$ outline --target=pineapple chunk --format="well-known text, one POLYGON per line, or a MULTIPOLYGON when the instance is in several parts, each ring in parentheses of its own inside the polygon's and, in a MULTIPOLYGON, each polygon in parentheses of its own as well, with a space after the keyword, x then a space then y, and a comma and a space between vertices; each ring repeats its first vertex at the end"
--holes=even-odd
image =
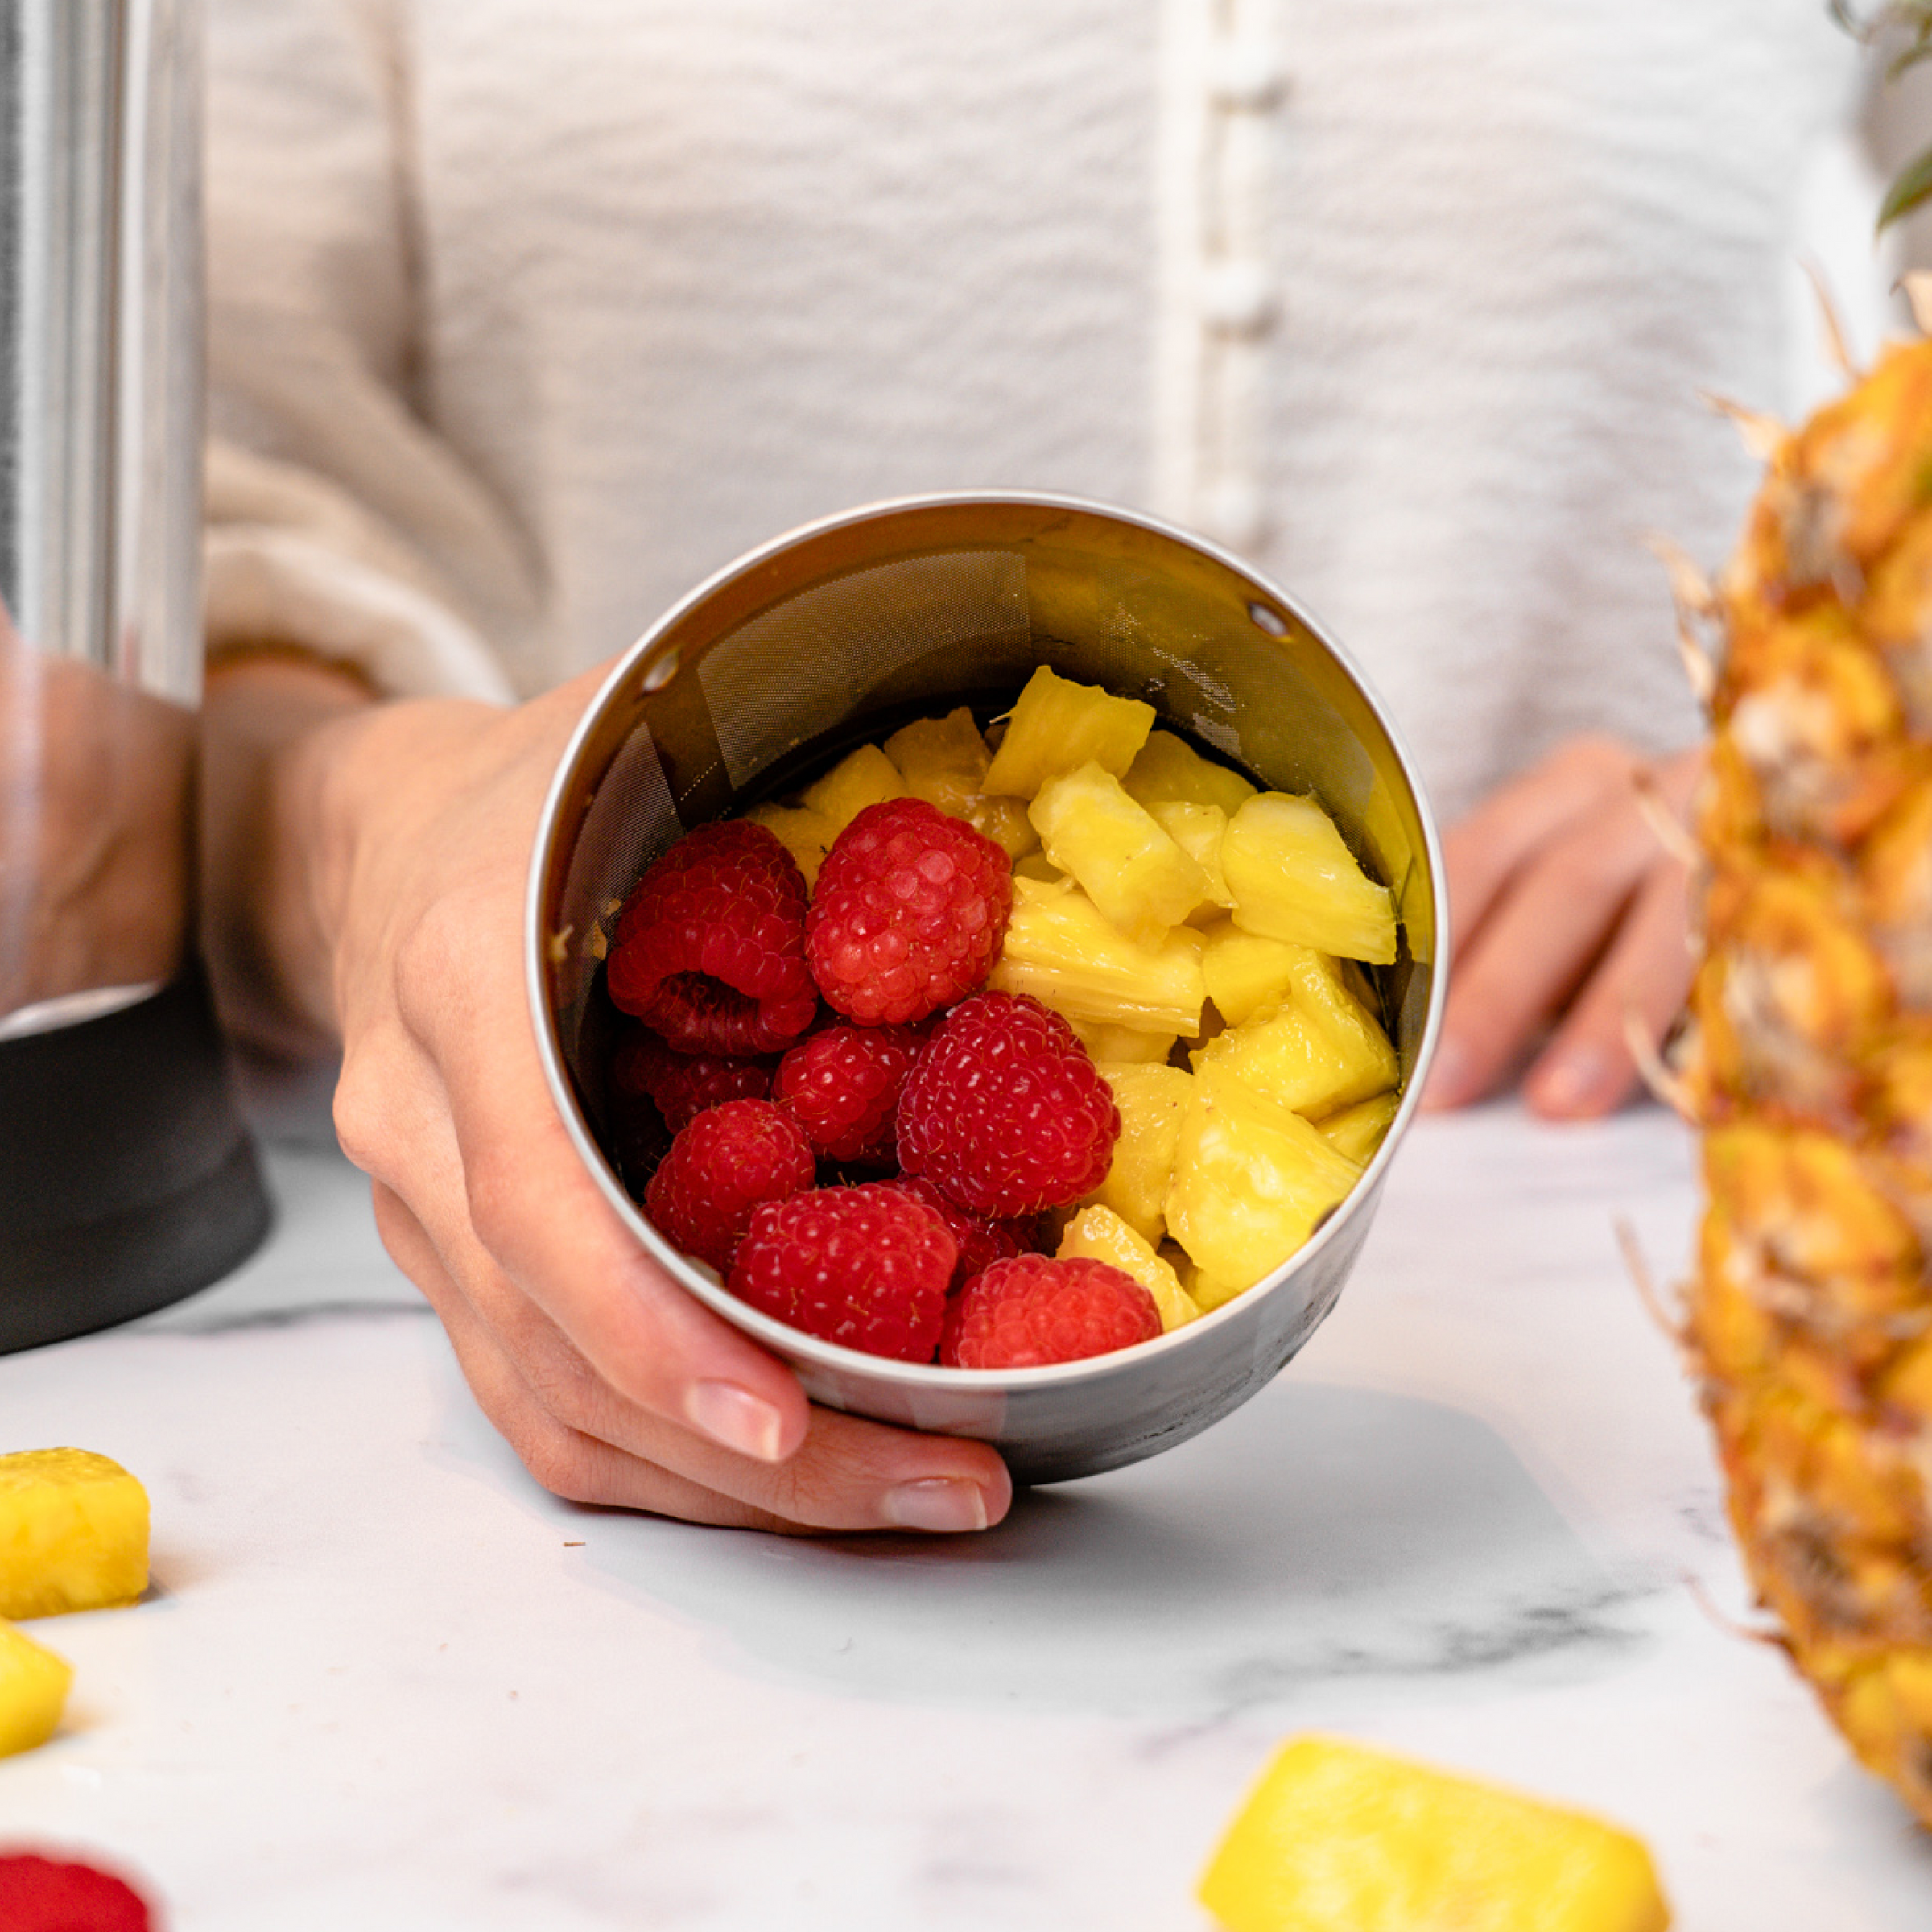
POLYGON ((1245 1288, 1203 1270, 1178 1244, 1170 1240, 1162 1242, 1159 1253, 1174 1266, 1184 1290, 1203 1314, 1210 1313, 1236 1298, 1245 1288))
POLYGON ((803 792, 803 807, 822 815, 832 824, 836 838, 860 811, 873 804, 907 795, 907 789, 891 759, 877 745, 868 745, 859 747, 803 792))
POLYGON ((1062 679, 1043 664, 1037 669, 1021 693, 985 779, 988 793, 1032 799, 1046 780, 1092 761, 1117 778, 1126 773, 1146 741, 1155 716, 1153 706, 1141 701, 1114 697, 1099 687, 1062 679))
POLYGON ((72 1679, 72 1668, 66 1662, 6 1622, 0 1621, 0 1757, 34 1748, 47 1740, 57 1726, 72 1679))
POLYGON ((1142 943, 1157 943, 1168 929, 1181 923, 1210 894, 1208 876, 1123 789, 1117 778, 1092 762, 1045 782, 1028 811, 1048 859, 1075 879, 1110 922, 1142 943))
MULTIPOLYGON (((1036 846, 1014 862, 1014 876, 1030 878, 1043 883, 1057 885, 1065 881, 1066 874, 1039 849, 1036 846)), ((1028 832, 1037 840, 1029 821, 1028 832)))
POLYGON ((1234 902, 1220 863, 1220 848, 1228 816, 1218 806, 1158 800, 1146 808, 1156 823, 1202 870, 1208 883, 1202 903, 1190 916, 1196 921, 1217 917, 1234 902))
POLYGON ((133 1603, 148 1583, 148 1499, 139 1482, 108 1458, 76 1449, 57 1448, 0 1455, 0 1617, 23 1619, 133 1603))
POLYGON ((950 815, 965 820, 1017 860, 1035 848, 1038 842, 1022 799, 986 795, 984 781, 992 757, 968 707, 960 706, 943 717, 917 720, 885 740, 884 751, 897 769, 906 791, 950 815))
POLYGON ((1169 1060, 1179 1036, 1174 1033, 1145 1031, 1128 1027, 1071 1019, 1068 1022, 1096 1065, 1108 1062, 1125 1065, 1166 1064, 1169 1060))
POLYGON ((1665 1932, 1671 1917, 1648 1850, 1637 1837, 1591 1817, 1341 1740, 1305 1736, 1291 1740, 1276 1756, 1220 1843, 1199 1885, 1199 1899, 1229 1932, 1665 1932))
POLYGON ((1152 1245, 1162 1238, 1165 1202, 1172 1182, 1182 1120, 1193 1091, 1194 1075, 1172 1066, 1096 1062, 1113 1094, 1122 1125, 1106 1178, 1087 1200, 1112 1210, 1130 1228, 1152 1245))
POLYGON ((1201 971, 1199 935, 1188 928, 1178 928, 1154 947, 1136 944, 1105 919, 1086 894, 1068 883, 1055 886, 1018 876, 1013 881, 1013 904, 1000 958, 986 983, 992 990, 1031 994, 1067 1019, 1198 1036, 1205 992, 1201 971))
POLYGON ((1364 875, 1328 815, 1312 799, 1274 792, 1257 794, 1233 814, 1221 844, 1222 866, 1234 899, 1233 922, 1245 931, 1310 946, 1350 959, 1388 964, 1396 958, 1395 923, 1390 893, 1364 875))
POLYGON ((1244 931, 1228 918, 1204 926, 1203 972, 1209 997, 1229 1026, 1239 1026, 1254 1015, 1276 1008, 1289 997, 1298 966, 1314 953, 1310 948, 1244 931))
POLYGON ((1253 1089, 1221 1066, 1210 1064, 1197 1071, 1194 1091, 1183 1118, 1174 1171, 1164 1209, 1168 1229, 1204 1272, 1237 1290, 1249 1288, 1271 1274, 1309 1239, 1317 1224, 1348 1193, 1360 1170, 1300 1116, 1253 1089))
POLYGON ((1160 1314, 1163 1332, 1169 1332, 1199 1318, 1201 1311, 1181 1285, 1173 1267, 1158 1255, 1153 1245, 1106 1206, 1085 1207, 1063 1232, 1056 1250, 1057 1258, 1093 1258, 1115 1267, 1147 1288, 1160 1314))
POLYGON ((1348 1158, 1364 1167, 1380 1146, 1399 1107, 1401 1096, 1392 1091, 1364 1100, 1316 1122, 1323 1137, 1348 1158))
POLYGON ((749 808, 743 815, 747 820, 763 825, 777 836, 799 867, 809 890, 814 886, 826 854, 836 836, 838 828, 825 814, 804 807, 789 807, 774 803, 764 803, 749 808))
POLYGON ((1124 782, 1130 795, 1151 811, 1159 801, 1215 806, 1230 819, 1257 789, 1240 774, 1204 758, 1174 733, 1157 730, 1151 732, 1126 774, 1124 782))
POLYGON ((1393 1087, 1400 1075, 1394 1051, 1380 1026, 1347 986, 1332 961, 1309 948, 1298 948, 1286 998, 1278 1007, 1224 1031, 1192 1055, 1196 1071, 1210 1063, 1224 1067, 1280 1105, 1316 1118, 1352 1106, 1393 1087))

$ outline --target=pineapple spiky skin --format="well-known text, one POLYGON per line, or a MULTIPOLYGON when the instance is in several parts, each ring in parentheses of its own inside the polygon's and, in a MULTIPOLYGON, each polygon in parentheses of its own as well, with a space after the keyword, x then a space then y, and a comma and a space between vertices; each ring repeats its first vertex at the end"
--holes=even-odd
POLYGON ((1687 1102, 1704 1127, 1705 1217, 1684 1335, 1728 1480, 1728 1508, 1755 1588, 1782 1626, 1785 1644, 1858 1755, 1932 1826, 1932 342, 1888 348, 1871 374, 1779 446, 1716 603, 1726 647, 1711 699, 1714 734, 1698 830, 1707 865, 1702 945, 1682 1067, 1687 1102))

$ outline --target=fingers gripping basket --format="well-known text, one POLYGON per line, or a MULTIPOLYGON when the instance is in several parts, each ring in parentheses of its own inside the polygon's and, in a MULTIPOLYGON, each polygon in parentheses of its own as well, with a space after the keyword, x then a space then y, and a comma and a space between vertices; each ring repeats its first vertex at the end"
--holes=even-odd
POLYGON ((654 625, 617 665, 573 736, 547 800, 533 863, 526 955, 538 1037, 556 1103, 589 1168, 640 1241, 692 1294, 791 1364, 814 1400, 892 1423, 993 1441, 1022 1481, 1063 1480, 1133 1461, 1195 1435, 1269 1382, 1331 1307, 1370 1223, 1391 1155, 1412 1113, 1443 1000, 1440 858, 1426 803, 1394 733, 1349 663, 1281 592, 1221 552, 1147 518, 1076 501, 1018 494, 908 500, 857 510, 779 538, 712 578, 654 625), (1393 889, 1403 938, 1398 960, 1379 976, 1406 1096, 1389 1137, 1346 1203, 1278 1273, 1204 1319, 1134 1350, 1057 1367, 990 1373, 907 1364, 859 1354, 788 1329, 728 1295, 709 1270, 672 1249, 630 1200, 605 1152, 605 1075, 617 1017, 604 990, 601 961, 613 911, 645 867, 689 828, 787 791, 853 745, 965 702, 985 718, 1005 710, 1040 663, 1067 676, 1151 702, 1162 724, 1234 761, 1266 786, 1317 796, 1369 870, 1393 889))

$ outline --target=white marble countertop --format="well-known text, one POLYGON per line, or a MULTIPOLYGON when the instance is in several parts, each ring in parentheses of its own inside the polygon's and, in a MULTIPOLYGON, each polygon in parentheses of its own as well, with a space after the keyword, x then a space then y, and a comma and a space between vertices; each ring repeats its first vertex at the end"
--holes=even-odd
POLYGON ((1851 1932, 1932 1926, 1932 1846, 1843 1750, 1779 1654, 1719 1627, 1691 1590, 1748 1616, 1704 1431, 1674 1358, 1624 1276, 1611 1224, 1628 1214, 1665 1276, 1686 1256, 1693 1205, 1683 1136, 1654 1111, 1588 1129, 1547 1130, 1501 1108, 1420 1127, 1398 1160, 1379 1223, 1335 1313, 1276 1385, 1207 1435, 1138 1468, 1022 1498, 1006 1526, 974 1541, 792 1542, 572 1508, 538 1490, 479 1416, 434 1321, 380 1252, 359 1178, 332 1155, 279 1152, 270 1162, 283 1220, 268 1249, 229 1283, 132 1328, 0 1360, 0 1448, 76 1443, 120 1459, 152 1493, 155 1591, 139 1606, 31 1626, 77 1667, 67 1724, 48 1747, 0 1763, 0 1842, 40 1841, 122 1860, 148 1879, 175 1932, 590 1932, 593 1927, 1197 1931, 1192 1880, 1244 1787, 1279 1738, 1310 1726, 1347 1732, 1600 1809, 1649 1839, 1686 1929, 1851 1932))

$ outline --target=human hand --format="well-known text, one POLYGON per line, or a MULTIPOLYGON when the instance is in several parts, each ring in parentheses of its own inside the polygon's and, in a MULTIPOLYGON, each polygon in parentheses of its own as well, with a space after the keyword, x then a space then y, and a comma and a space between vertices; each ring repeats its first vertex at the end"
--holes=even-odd
POLYGON ((1447 833, 1445 848, 1454 965, 1443 1034, 1422 1104, 1443 1111, 1482 1098, 1505 1084, 1533 1053, 1521 1085, 1527 1105, 1546 1118, 1590 1118, 1608 1113, 1629 1098, 1638 1082, 1626 1034, 1632 1013, 1649 1038, 1660 1038, 1680 1009, 1690 983, 1688 875, 1682 860, 1666 851, 1640 803, 1639 784, 1648 775, 1654 799, 1683 821, 1703 764, 1699 749, 1653 764, 1607 737, 1571 739, 1484 802, 1447 833))
POLYGON ((524 985, 522 931, 526 877, 541 805, 564 741, 602 677, 595 671, 511 712, 457 700, 385 704, 337 717, 305 738, 283 776, 282 819, 294 828, 345 1055, 334 1114, 344 1149, 372 1178, 378 1224, 386 1248, 437 1310, 477 1402, 539 1481, 563 1496, 714 1523, 785 1530, 974 1530, 1000 1519, 1010 1504, 1010 1480, 997 1453, 984 1443, 910 1433, 811 1406, 786 1367, 688 1295, 638 1245, 590 1178, 552 1104, 538 1057, 524 985))

